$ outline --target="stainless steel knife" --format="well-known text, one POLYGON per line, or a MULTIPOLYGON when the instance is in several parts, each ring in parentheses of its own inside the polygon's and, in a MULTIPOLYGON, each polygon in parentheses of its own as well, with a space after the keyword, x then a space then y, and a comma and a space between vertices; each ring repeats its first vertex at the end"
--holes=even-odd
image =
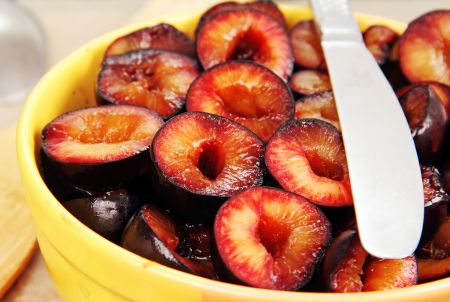
POLYGON ((396 96, 372 55, 365 46, 359 28, 350 11, 347 0, 309 0, 312 6, 331 80, 344 141, 358 227, 361 243, 370 254, 380 258, 402 258, 412 254, 416 248, 420 238, 423 224, 424 203, 423 190, 419 162, 408 124, 396 96))

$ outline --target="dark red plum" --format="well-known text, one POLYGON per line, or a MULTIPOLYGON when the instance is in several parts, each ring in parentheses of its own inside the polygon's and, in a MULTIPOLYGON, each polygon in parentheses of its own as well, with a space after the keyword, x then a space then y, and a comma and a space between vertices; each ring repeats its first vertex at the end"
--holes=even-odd
POLYGON ((199 60, 202 66, 207 69, 224 62, 232 60, 249 60, 267 67, 284 80, 286 81, 291 74, 293 69, 293 57, 286 29, 274 19, 261 11, 254 9, 244 8, 238 9, 226 10, 211 16, 204 22, 200 24, 197 33, 196 47, 199 60))
POLYGON ((79 220, 94 231, 109 240, 118 243, 122 233, 127 223, 131 217, 145 201, 139 196, 130 195, 126 190, 110 191, 100 195, 74 199, 63 202, 63 206, 79 220))
POLYGON ((193 82, 188 92, 186 106, 187 111, 195 111, 206 112, 226 117, 250 129, 262 140, 266 142, 279 126, 284 122, 292 118, 294 113, 294 106, 293 97, 286 83, 270 70, 260 65, 250 62, 231 61, 216 66, 206 71, 193 82))
POLYGON ((178 252, 181 239, 179 235, 179 225, 170 217, 168 213, 154 205, 144 205, 140 210, 135 213, 126 227, 122 237, 121 244, 124 248, 146 258, 176 269, 195 274, 210 278, 215 278, 215 274, 212 265, 207 262, 202 262, 191 260, 195 257, 186 258, 179 254, 178 252))
POLYGON ((422 85, 415 85, 406 90, 402 91, 398 95, 401 106, 409 124, 419 158, 424 163, 433 163, 441 150, 447 130, 448 124, 448 114, 446 109, 439 97, 429 85, 424 84, 422 85))
POLYGON ((216 216, 214 227, 214 237, 218 254, 227 272, 236 280, 242 283, 261 288, 284 290, 296 290, 305 285, 311 278, 327 246, 331 236, 331 226, 325 215, 317 207, 300 196, 278 189, 267 187, 255 187, 235 195, 222 206, 216 216))
POLYGON ((147 49, 145 50, 138 50, 119 55, 106 57, 103 62, 101 71, 98 78, 97 90, 98 100, 100 104, 125 104, 145 107, 154 111, 159 114, 162 118, 166 119, 174 115, 180 111, 184 105, 187 91, 192 82, 199 74, 198 66, 195 60, 187 56, 178 53, 157 49, 147 49))
POLYGON ((366 29, 363 34, 364 41, 368 49, 372 54, 379 65, 383 65, 388 59, 391 53, 392 46, 397 42, 399 35, 391 29, 385 26, 381 25, 373 25, 366 29))
POLYGON ((154 135, 163 123, 162 119, 151 110, 134 106, 121 105, 119 106, 100 106, 81 109, 64 114, 51 121, 42 131, 42 148, 55 172, 72 184, 84 187, 104 188, 113 187, 131 181, 148 172, 148 167, 150 163, 149 150, 154 135))
POLYGON ((432 166, 421 166, 422 179, 424 192, 424 204, 425 208, 424 217, 424 222, 421 240, 419 246, 425 244, 428 240, 432 238, 437 229, 445 219, 447 215, 447 210, 449 199, 449 197, 445 190, 441 180, 441 176, 438 170, 432 166))
POLYGON ((333 292, 354 292, 369 291, 386 290, 411 286, 417 283, 417 263, 415 257, 411 256, 400 259, 381 259, 370 256, 364 249, 361 244, 356 230, 346 230, 338 235, 333 241, 327 251, 322 264, 322 269, 321 273, 326 290, 333 292))
POLYGON ((178 115, 165 124, 156 135, 152 147, 152 157, 156 171, 155 186, 158 190, 161 198, 174 213, 184 216, 213 217, 220 205, 229 197, 250 187, 261 185, 263 181, 263 155, 264 149, 263 142, 252 132, 239 124, 223 117, 206 113, 196 112, 189 112, 178 115))
POLYGON ((134 50, 151 48, 156 49, 160 49, 172 51, 186 55, 195 59, 196 55, 195 50, 195 45, 194 41, 171 25, 166 23, 162 23, 151 27, 141 29, 118 38, 109 45, 105 53, 105 56, 117 55, 126 53, 134 50))

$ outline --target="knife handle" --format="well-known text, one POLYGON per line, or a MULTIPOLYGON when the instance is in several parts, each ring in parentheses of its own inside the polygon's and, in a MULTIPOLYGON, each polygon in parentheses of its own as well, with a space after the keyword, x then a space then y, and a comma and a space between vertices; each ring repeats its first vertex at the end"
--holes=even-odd
POLYGON ((310 4, 313 9, 315 15, 316 25, 322 41, 338 41, 340 42, 345 41, 349 42, 364 43, 358 26, 351 13, 347 0, 309 0, 310 4))

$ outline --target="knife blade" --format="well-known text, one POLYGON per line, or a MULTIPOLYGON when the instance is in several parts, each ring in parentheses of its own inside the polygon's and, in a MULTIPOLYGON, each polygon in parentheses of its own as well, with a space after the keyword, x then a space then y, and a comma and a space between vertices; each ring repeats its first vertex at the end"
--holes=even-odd
POLYGON ((423 188, 419 163, 409 126, 396 96, 372 55, 365 46, 358 26, 351 13, 346 0, 310 0, 328 68, 339 117, 346 154, 359 234, 362 245, 371 254, 380 258, 402 258, 412 254, 417 246, 421 235, 424 211, 423 188))

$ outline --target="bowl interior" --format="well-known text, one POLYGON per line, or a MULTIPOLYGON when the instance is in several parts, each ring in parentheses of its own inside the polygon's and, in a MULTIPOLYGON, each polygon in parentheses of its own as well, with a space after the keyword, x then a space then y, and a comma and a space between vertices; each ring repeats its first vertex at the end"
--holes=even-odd
MULTIPOLYGON (((161 19, 157 19, 147 23, 128 26, 101 37, 74 52, 46 74, 31 93, 24 107, 19 121, 17 138, 19 163, 26 192, 27 201, 39 233, 43 236, 82 273, 114 292, 118 292, 131 300, 141 300, 145 297, 154 299, 154 295, 146 289, 149 283, 168 288, 167 293, 173 291, 175 283, 180 292, 186 291, 192 293, 193 298, 184 301, 198 301, 198 297, 206 301, 237 301, 245 297, 249 301, 298 301, 302 299, 306 301, 336 301, 336 294, 281 292, 258 289, 213 281, 168 268, 133 254, 104 239, 86 227, 71 215, 53 196, 46 187, 39 173, 37 163, 41 141, 40 137, 42 128, 50 121, 62 113, 84 107, 95 105, 96 101, 95 91, 97 78, 104 52, 109 43, 117 37, 136 29, 157 24, 164 21, 173 25, 192 37, 200 14, 195 13, 161 19), (129 281, 125 287, 121 276, 126 276, 129 281), (111 276, 111 266, 115 271, 115 276, 111 276)), ((368 301, 396 301, 402 299, 414 301, 425 294, 430 298, 432 294, 444 289, 450 297, 450 280, 446 279, 406 289, 395 290, 388 293, 341 294, 339 300, 354 301, 362 301, 363 297, 368 301)), ((406 28, 404 24, 378 17, 358 14, 358 21, 362 30, 373 24, 381 24, 386 25, 400 33, 406 28)), ((290 27, 301 19, 311 19, 311 12, 304 7, 281 6, 290 27)))

